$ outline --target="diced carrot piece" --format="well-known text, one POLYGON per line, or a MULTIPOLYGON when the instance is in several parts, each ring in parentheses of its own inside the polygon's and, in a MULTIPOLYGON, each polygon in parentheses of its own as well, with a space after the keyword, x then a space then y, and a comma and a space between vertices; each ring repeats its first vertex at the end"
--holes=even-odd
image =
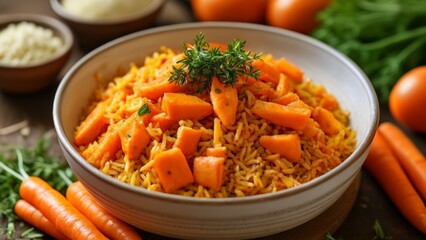
POLYGON ((222 146, 223 147, 210 147, 206 149, 206 156, 221 157, 226 158, 227 156, 227 148, 222 146))
POLYGON ((246 82, 247 82, 248 90, 252 92, 255 96, 259 97, 260 96, 271 96, 273 95, 275 91, 271 86, 271 85, 265 82, 259 81, 253 78, 249 77, 247 77, 246 82))
POLYGON ((326 109, 321 107, 317 107, 313 112, 313 117, 319 124, 321 128, 324 132, 325 133, 329 135, 334 135, 338 133, 342 128, 342 124, 334 117, 333 113, 326 109))
POLYGON ((275 98, 279 98, 283 96, 288 93, 289 93, 290 89, 290 83, 288 77, 283 74, 280 74, 280 78, 278 83, 276 87, 275 94, 276 95, 275 98))
POLYGON ((194 95, 189 95, 182 93, 165 93, 162 102, 162 110, 165 111, 168 116, 173 120, 182 120, 186 119, 195 121, 200 120, 212 114, 213 112, 213 108, 211 104, 194 95))
POLYGON ((302 154, 300 138, 297 134, 283 134, 270 136, 265 135, 260 137, 259 141, 261 146, 262 146, 270 152, 273 153, 277 153, 281 156, 292 162, 299 162, 302 154))
POLYGON ((214 191, 219 191, 221 188, 224 176, 224 166, 225 158, 223 157, 203 156, 199 156, 194 158, 193 167, 195 182, 202 186, 207 187, 214 191))
POLYGON ((202 134, 202 132, 203 131, 184 126, 180 126, 177 131, 177 138, 173 146, 179 148, 183 152, 185 156, 188 156, 196 152, 198 144, 202 134))
POLYGON ((280 97, 273 99, 273 102, 278 103, 282 105, 287 105, 292 102, 299 100, 299 96, 296 93, 292 92, 288 92, 288 93, 280 97))
POLYGON ((97 105, 90 113, 77 129, 74 138, 74 142, 77 146, 86 145, 92 142, 97 138, 104 132, 105 132, 109 124, 107 119, 104 115, 106 108, 104 102, 99 102, 97 105))
POLYGON ((312 110, 312 107, 307 104, 302 100, 298 99, 298 100, 291 102, 287 104, 288 107, 303 108, 307 109, 312 110))
POLYGON ((234 124, 236 119, 236 115, 238 106, 238 96, 237 89, 232 86, 227 86, 221 83, 217 77, 213 77, 212 84, 210 92, 210 97, 213 107, 214 112, 225 126, 229 126, 234 124))
POLYGON ((119 134, 121 142, 121 146, 123 151, 128 157, 130 159, 137 159, 148 144, 151 140, 149 133, 146 129, 143 121, 143 117, 138 116, 135 112, 132 116, 125 120, 125 121, 121 126, 119 130, 119 134))
POLYGON ((311 114, 311 110, 303 108, 298 108, 285 106, 277 103, 263 101, 261 100, 256 100, 254 105, 251 109, 251 112, 260 117, 268 121, 281 126, 292 128, 296 130, 302 130, 304 129, 309 118, 311 114))
POLYGON ((159 79, 161 80, 156 80, 149 82, 135 82, 134 86, 134 90, 139 96, 144 97, 145 97, 151 100, 156 101, 166 93, 168 92, 172 92, 174 93, 183 91, 184 87, 184 85, 177 85, 173 82, 168 81, 168 79, 159 79))
POLYGON ((334 96, 333 96, 330 94, 326 94, 323 98, 322 107, 328 110, 333 110, 337 108, 338 107, 338 103, 334 96))
POLYGON ((173 148, 160 153, 154 156, 154 161, 153 166, 155 170, 158 175, 160 183, 165 192, 171 193, 186 185, 194 182, 194 177, 189 166, 187 161, 182 151, 178 148, 173 148))
POLYGON ((145 126, 148 126, 149 122, 151 121, 152 117, 162 112, 162 110, 154 104, 152 102, 148 101, 147 104, 148 104, 149 112, 141 117, 143 122, 145 126))
POLYGON ((98 145, 92 152, 91 148, 87 148, 88 152, 83 152, 83 156, 93 165, 98 168, 104 165, 105 162, 109 160, 115 160, 117 152, 121 149, 121 144, 120 137, 118 131, 120 127, 120 124, 113 126, 111 124, 107 131, 100 140, 98 145))
POLYGON ((281 58, 276 61, 276 65, 280 72, 281 72, 286 75, 292 80, 296 82, 302 82, 304 74, 303 71, 290 62, 284 58, 281 58))
POLYGON ((153 116, 151 119, 151 124, 152 122, 153 126, 158 126, 163 132, 170 128, 170 127, 178 121, 174 120, 170 119, 171 118, 167 116, 166 113, 162 112, 153 116))
POLYGON ((307 123, 304 129, 303 130, 303 136, 309 139, 315 139, 322 143, 326 142, 325 141, 324 133, 322 129, 320 127, 319 123, 314 120, 315 119, 310 118, 307 123))
POLYGON ((274 84, 278 84, 280 79, 280 72, 278 68, 276 66, 269 62, 261 59, 257 59, 253 61, 254 70, 258 70, 259 74, 258 79, 266 82, 270 82, 274 84))

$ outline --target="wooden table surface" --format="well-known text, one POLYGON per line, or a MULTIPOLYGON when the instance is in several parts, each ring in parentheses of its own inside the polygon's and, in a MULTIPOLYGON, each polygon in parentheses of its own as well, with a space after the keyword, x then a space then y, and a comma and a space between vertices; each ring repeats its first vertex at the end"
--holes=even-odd
MULTIPOLYGON (((374 235, 373 226, 375 220, 379 221, 386 235, 395 240, 402 239, 413 240, 426 238, 421 233, 411 226, 409 222, 405 220, 375 181, 366 171, 362 169, 361 176, 361 185, 353 207, 349 214, 343 223, 333 235, 337 239, 373 239, 374 235)), ((0 136, 0 144, 8 143, 23 146, 33 146, 42 134, 53 129, 52 112, 53 100, 57 85, 65 71, 77 60, 86 53, 76 46, 70 61, 57 81, 46 89, 32 94, 24 95, 16 95, 0 92, 0 128, 7 126, 25 119, 29 121, 31 131, 29 136, 25 137, 17 133, 0 136)), ((0 0, 0 14, 13 13, 37 13, 54 16, 47 0, 16 0, 10 1, 0 0)), ((194 21, 187 1, 179 0, 166 0, 166 5, 155 26, 194 21)), ((426 135, 414 133, 403 127, 403 129, 426 155, 426 135)), ((383 105, 381 109, 381 121, 393 121, 387 106, 383 105)), ((60 154, 57 142, 53 141, 53 147, 60 154)), ((0 219, 0 227, 4 227, 4 220, 0 219)))

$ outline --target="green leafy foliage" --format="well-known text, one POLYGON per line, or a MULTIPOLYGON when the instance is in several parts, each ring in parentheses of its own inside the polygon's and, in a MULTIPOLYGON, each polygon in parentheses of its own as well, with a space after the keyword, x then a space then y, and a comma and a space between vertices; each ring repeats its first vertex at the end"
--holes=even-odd
MULTIPOLYGON (((0 147, 0 161, 9 168, 19 173, 20 169, 17 153, 22 154, 22 166, 24 171, 28 174, 33 176, 37 176, 47 181, 53 187, 64 194, 68 185, 64 177, 73 181, 76 179, 68 165, 60 158, 49 154, 49 150, 51 143, 48 134, 42 136, 33 148, 27 148, 12 146, 4 146, 0 147)), ((21 180, 0 167, 0 215, 2 219, 6 220, 7 224, 6 229, 0 229, 0 234, 3 234, 11 239, 15 239, 16 230, 15 223, 18 219, 14 211, 14 204, 20 199, 19 188, 21 180)), ((31 238, 39 238, 44 235, 32 228, 30 228, 21 234, 21 237, 31 238)))
POLYGON ((335 0, 328 8, 319 14, 321 25, 313 32, 312 36, 326 43, 340 51, 357 63, 370 79, 381 102, 387 102, 390 91, 397 80, 407 71, 417 66, 426 64, 426 23, 426 1, 412 0, 335 0))
POLYGON ((244 48, 246 42, 237 39, 228 44, 227 48, 224 52, 218 47, 210 47, 210 44, 204 40, 204 33, 198 33, 192 46, 188 45, 187 43, 183 43, 183 49, 185 57, 177 62, 178 67, 174 66, 169 80, 179 85, 189 84, 192 87, 196 87, 198 93, 209 90, 214 76, 217 76, 223 84, 234 86, 238 76, 248 76, 257 78, 258 73, 252 65, 252 61, 259 58, 260 54, 253 54, 249 51, 245 51, 244 48))

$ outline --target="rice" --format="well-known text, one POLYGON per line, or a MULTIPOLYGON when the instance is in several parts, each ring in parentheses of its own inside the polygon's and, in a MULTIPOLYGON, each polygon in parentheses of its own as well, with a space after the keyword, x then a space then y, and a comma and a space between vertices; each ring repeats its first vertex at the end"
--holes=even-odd
POLYGON ((62 40, 59 37, 55 36, 52 30, 35 24, 31 22, 22 21, 22 22, 10 24, 5 28, 0 31, 0 62, 5 64, 14 65, 21 65, 37 63, 47 59, 59 51, 63 44, 62 40))
MULTIPOLYGON (((310 181, 324 174, 337 166, 352 153, 356 145, 355 132, 349 125, 349 113, 342 110, 339 105, 335 105, 335 101, 327 102, 334 97, 321 85, 315 85, 309 78, 300 83, 292 83, 293 90, 304 102, 314 109, 319 106, 334 105, 330 109, 334 116, 343 126, 336 135, 325 134, 307 138, 304 132, 272 124, 252 113, 250 109, 255 103, 256 99, 261 99, 265 96, 255 96, 250 90, 242 88, 239 92, 239 101, 235 124, 230 126, 224 126, 218 117, 211 115, 199 121, 181 120, 164 131, 159 127, 149 123, 146 128, 152 140, 137 160, 130 160, 120 149, 115 156, 103 158, 101 162, 91 161, 91 155, 96 149, 103 137, 103 134, 95 141, 78 149, 85 156, 88 162, 96 166, 104 173, 123 182, 150 190, 164 192, 154 167, 154 157, 158 154, 171 148, 177 138, 177 129, 181 126, 185 126, 203 131, 195 153, 186 158, 190 165, 196 156, 204 156, 208 147, 227 147, 227 156, 224 166, 224 179, 220 191, 215 191, 196 183, 191 183, 177 190, 174 194, 191 197, 210 198, 242 197, 279 191, 295 187, 310 181), (271 153, 259 144, 259 138, 264 135, 274 135, 284 133, 299 134, 302 148, 302 155, 299 162, 293 162, 278 154, 271 153)), ((119 124, 149 100, 138 95, 132 90, 136 82, 148 82, 164 74, 180 55, 171 49, 163 47, 147 59, 142 67, 132 66, 128 73, 115 79, 106 86, 101 86, 97 89, 94 101, 88 106, 86 114, 82 114, 82 121, 100 100, 107 103, 106 116, 109 120, 110 127, 119 124)), ((264 61, 274 61, 273 55, 264 55, 264 61)), ((156 104, 161 107, 161 97, 156 104)))

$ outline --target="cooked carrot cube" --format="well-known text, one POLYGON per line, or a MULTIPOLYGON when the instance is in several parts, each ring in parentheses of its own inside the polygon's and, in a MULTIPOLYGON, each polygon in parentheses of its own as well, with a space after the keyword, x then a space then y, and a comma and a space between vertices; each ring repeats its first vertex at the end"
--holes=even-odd
POLYGON ((211 189, 215 191, 219 191, 222 185, 224 174, 224 167, 225 157, 202 156, 194 158, 193 169, 194 174, 195 182, 205 187, 209 187, 211 189))
POLYGON ((165 192, 171 193, 186 185, 194 182, 194 178, 185 156, 179 148, 173 148, 160 153, 154 156, 154 162, 153 166, 158 175, 161 185, 165 192))

